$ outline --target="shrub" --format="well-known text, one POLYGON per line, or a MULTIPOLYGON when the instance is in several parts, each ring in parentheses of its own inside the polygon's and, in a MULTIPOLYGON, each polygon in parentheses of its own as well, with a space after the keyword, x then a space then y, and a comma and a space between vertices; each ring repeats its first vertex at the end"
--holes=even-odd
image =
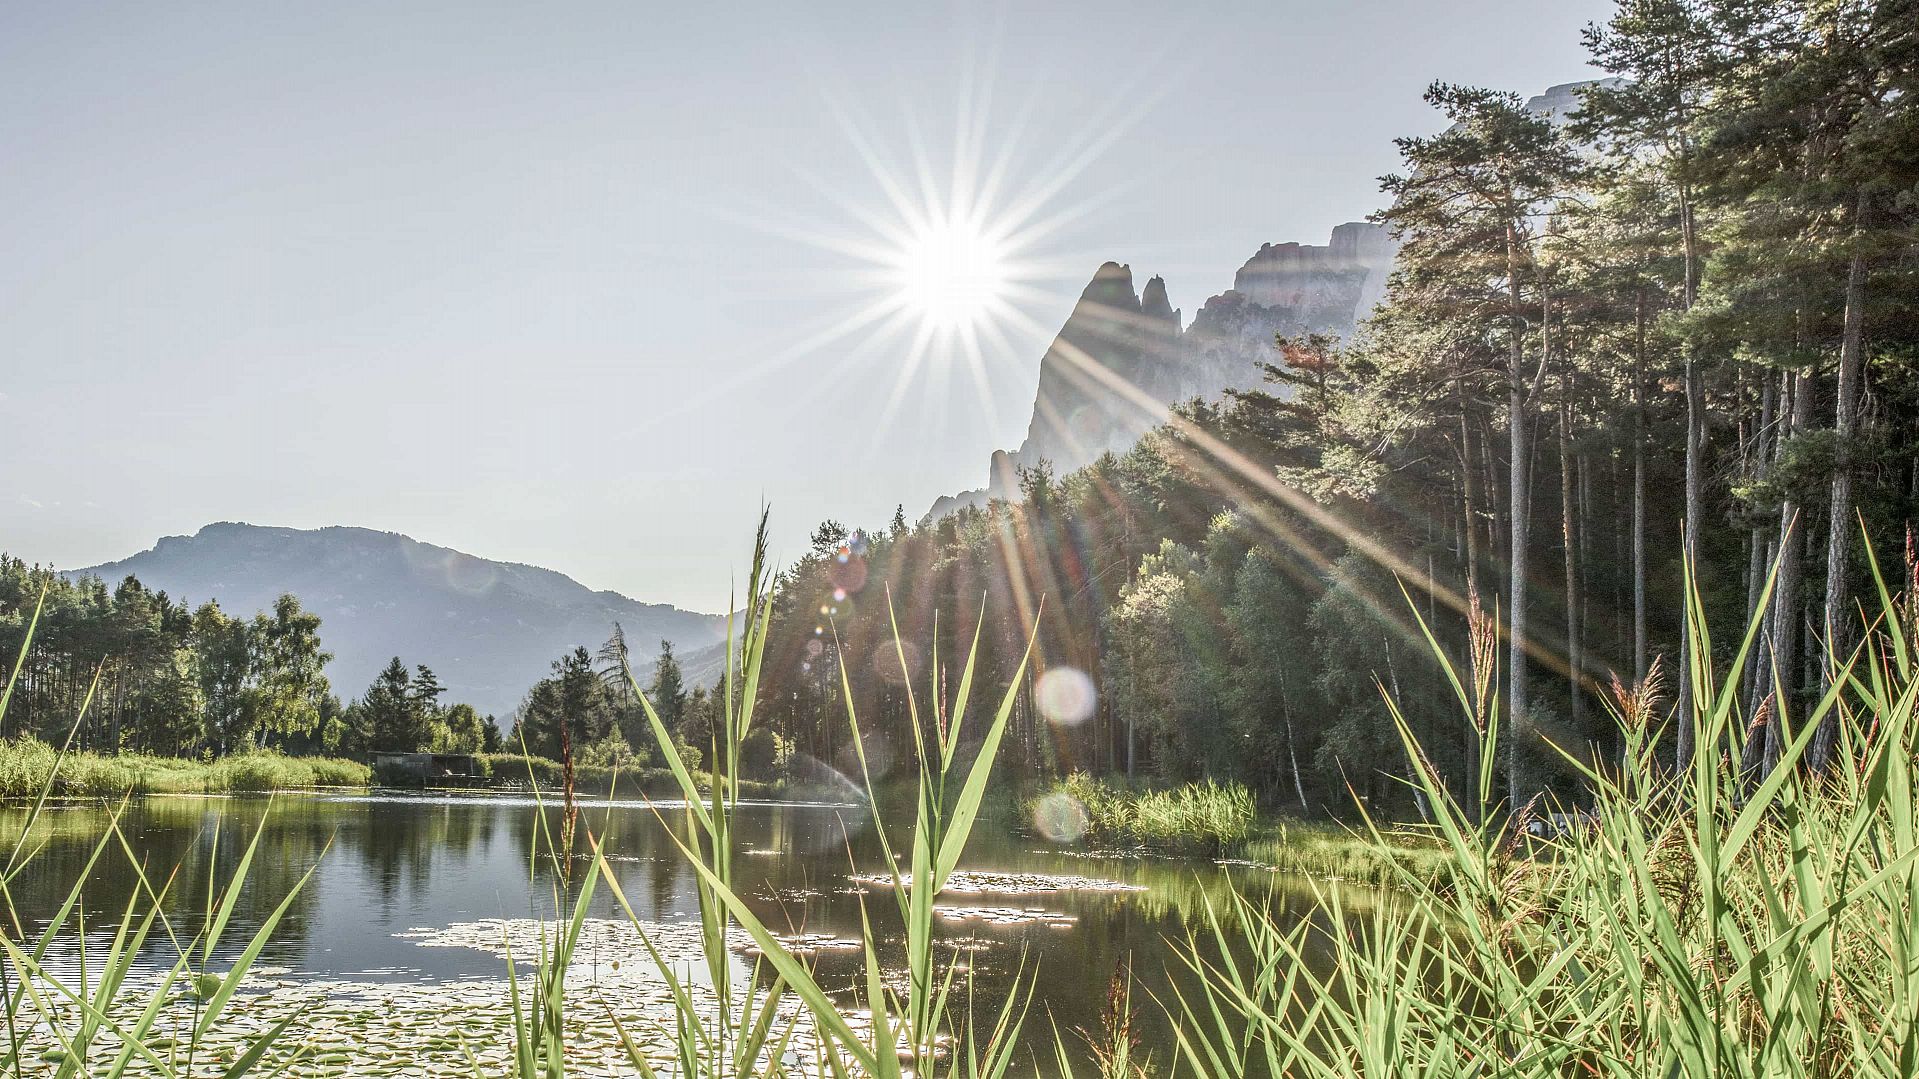
POLYGON ((28 798, 38 793, 54 767, 55 751, 44 743, 30 736, 16 740, 0 741, 0 795, 9 798, 28 798))
MULTIPOLYGON (((1173 789, 1139 792, 1076 772, 1042 797, 1064 796, 1085 811, 1087 826, 1085 838, 1098 843, 1136 844, 1166 850, 1213 855, 1249 837, 1257 816, 1251 791, 1237 783, 1221 785, 1208 780, 1173 789)), ((1037 806, 1037 799, 1028 803, 1028 818, 1037 806)))
POLYGON ((751 733, 740 747, 740 777, 768 781, 778 781, 786 777, 794 751, 793 744, 770 729, 762 728, 751 733))
POLYGON ((315 786, 365 787, 371 784, 371 769, 364 764, 346 759, 329 757, 305 758, 306 763, 312 769, 315 786))
POLYGON ((371 769, 364 765, 334 758, 291 757, 275 751, 263 750, 217 760, 212 766, 205 788, 210 791, 251 792, 308 788, 316 786, 367 786, 372 778, 371 769))
POLYGON ((478 757, 482 775, 490 785, 526 785, 529 781, 543 789, 557 789, 561 781, 561 766, 556 762, 545 758, 520 754, 483 754, 478 757))
MULTIPOLYGON (((364 765, 340 759, 292 757, 273 750, 259 750, 210 762, 136 754, 105 755, 87 752, 71 752, 64 759, 52 788, 55 794, 74 797, 113 797, 127 793, 195 793, 258 792, 326 786, 367 786, 371 771, 364 765)), ((29 736, 18 740, 0 741, 0 798, 29 798, 38 794, 53 771, 57 755, 55 748, 29 736)))
POLYGON ((1221 786, 1209 780, 1168 791, 1153 791, 1139 797, 1133 804, 1130 831, 1136 842, 1155 847, 1213 854, 1248 837, 1256 816, 1251 792, 1237 782, 1221 786))
POLYGON ((576 771, 585 768, 616 769, 625 772, 647 767, 651 759, 650 754, 635 750, 623 735, 614 730, 599 742, 586 747, 575 756, 576 771))

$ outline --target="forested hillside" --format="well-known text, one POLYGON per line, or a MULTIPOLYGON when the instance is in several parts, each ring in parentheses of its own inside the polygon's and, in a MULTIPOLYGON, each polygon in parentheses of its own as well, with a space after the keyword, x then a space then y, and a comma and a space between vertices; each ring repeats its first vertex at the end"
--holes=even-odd
POLYGON ((72 577, 96 576, 113 586, 131 574, 150 587, 196 603, 215 598, 231 611, 267 610, 282 593, 297 594, 305 608, 324 619, 333 662, 328 675, 343 686, 363 686, 375 679, 396 652, 435 669, 453 696, 502 717, 519 704, 529 684, 545 675, 553 658, 583 643, 601 642, 617 620, 640 640, 671 639, 688 650, 720 641, 723 618, 590 588, 555 570, 480 557, 392 532, 342 526, 298 529, 223 522, 207 525, 191 536, 165 536, 151 549, 116 562, 73 571, 72 577))
MULTIPOLYGON (((1499 774, 1514 800, 1563 782, 1567 769, 1551 746, 1598 757, 1618 751, 1602 711, 1616 679, 1683 704, 1690 650, 1678 623, 1687 560, 1721 636, 1757 617, 1765 630, 1746 685, 1752 760, 1778 756, 1782 733, 1834 676, 1826 657, 1859 641, 1868 533, 1894 568, 1919 494, 1919 233, 1919 7, 1720 0, 1694 5, 1630 5, 1586 37, 1595 64, 1618 78, 1585 89, 1567 124, 1557 125, 1503 92, 1436 83, 1427 94, 1443 133, 1399 140, 1404 169, 1382 181, 1380 220, 1402 244, 1385 303, 1351 340, 1276 340, 1262 389, 1188 407, 1133 448, 1061 477, 1043 465, 1022 471, 1020 496, 921 525, 854 530, 828 520, 780 583, 765 702, 804 754, 850 769, 842 696, 848 686, 879 747, 909 737, 888 600, 906 644, 904 677, 925 677, 934 634, 949 666, 966 650, 983 609, 984 679, 1006 680, 1036 619, 1040 669, 1016 719, 1016 766, 1033 775, 1074 769, 1244 779, 1277 803, 1340 808, 1359 795, 1415 809, 1387 771, 1403 759, 1379 692, 1394 694, 1446 775, 1461 781, 1469 743, 1414 615, 1454 654, 1497 648, 1509 730, 1499 774)), ((1829 765, 1835 741, 1822 730, 1810 759, 1829 765)), ((1692 752, 1681 724, 1668 750, 1679 761, 1692 752)))

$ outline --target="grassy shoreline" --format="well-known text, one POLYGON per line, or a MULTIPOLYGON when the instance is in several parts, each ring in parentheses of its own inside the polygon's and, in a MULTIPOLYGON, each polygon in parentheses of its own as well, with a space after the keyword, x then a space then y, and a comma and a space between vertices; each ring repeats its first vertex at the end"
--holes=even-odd
POLYGON ((372 772, 365 764, 336 758, 292 757, 275 751, 263 750, 206 761, 128 753, 108 755, 82 751, 68 752, 63 759, 55 748, 33 739, 0 741, 0 799, 27 799, 45 790, 58 797, 115 797, 128 793, 208 793, 259 792, 333 787, 364 788, 371 784, 372 772))
POLYGON ((1269 814, 1258 809, 1250 792, 1238 784, 1193 783, 1170 789, 1154 789, 1076 773, 1020 801, 1021 827, 1063 846, 1121 847, 1163 854, 1253 863, 1275 871, 1377 887, 1404 887, 1409 874, 1428 881, 1443 871, 1445 854, 1436 839, 1413 830, 1388 831, 1376 839, 1361 830, 1331 821, 1309 821, 1269 814))
MULTIPOLYGON (((407 788, 405 783, 387 782, 369 765, 341 758, 292 756, 273 750, 258 750, 207 761, 132 753, 107 754, 71 750, 62 759, 54 746, 30 738, 0 741, 0 802, 33 799, 44 790, 55 798, 114 798, 127 794, 215 794, 334 789, 407 788)), ((575 772, 575 794, 582 798, 628 797, 643 798, 678 797, 679 789, 671 771, 663 768, 621 769, 582 767, 575 772)), ((481 782, 468 789, 480 793, 503 793, 534 788, 557 795, 561 787, 561 766, 543 758, 497 754, 480 756, 481 782)), ((783 784, 743 780, 734 784, 745 798, 771 798, 791 793, 783 784)), ((710 789, 710 776, 694 773, 703 789, 710 789)))
POLYGON ((1446 871, 1447 852, 1435 838, 1420 833, 1397 831, 1382 834, 1382 842, 1343 824, 1282 818, 1262 819, 1254 834, 1234 846, 1229 856, 1281 872, 1378 888, 1405 888, 1408 874, 1430 882, 1446 871))

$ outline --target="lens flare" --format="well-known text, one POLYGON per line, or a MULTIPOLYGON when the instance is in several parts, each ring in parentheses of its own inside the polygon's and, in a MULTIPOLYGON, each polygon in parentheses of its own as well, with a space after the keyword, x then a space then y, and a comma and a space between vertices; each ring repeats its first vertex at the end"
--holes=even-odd
POLYGON ((1092 717, 1097 705, 1097 690, 1093 681, 1086 673, 1075 668, 1062 666, 1050 669, 1040 676, 1035 686, 1036 704, 1042 715, 1051 723, 1061 726, 1077 726, 1092 717))
POLYGON ((1060 791, 1042 797, 1034 808, 1034 825, 1037 832, 1051 842, 1064 844, 1075 842, 1084 836, 1090 825, 1090 817, 1085 807, 1067 793, 1060 791))
POLYGON ((852 594, 860 592, 866 585, 868 578, 868 564, 863 558, 850 556, 829 564, 829 576, 837 592, 852 594))

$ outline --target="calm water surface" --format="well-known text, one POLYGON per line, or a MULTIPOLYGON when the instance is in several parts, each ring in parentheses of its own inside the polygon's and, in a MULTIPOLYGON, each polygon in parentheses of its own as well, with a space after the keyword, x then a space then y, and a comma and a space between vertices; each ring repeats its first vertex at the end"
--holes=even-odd
MULTIPOLYGON (((168 906, 189 929, 206 903, 209 881, 225 881, 264 818, 264 833, 228 939, 235 950, 310 868, 318 867, 261 961, 290 970, 289 977, 412 984, 502 974, 502 960, 487 952, 417 945, 400 934, 486 919, 551 916, 559 881, 548 862, 533 857, 541 810, 528 800, 499 797, 313 794, 257 798, 150 797, 131 803, 123 825, 135 851, 155 880, 176 873, 168 906)), ((1306 884, 1257 869, 1183 860, 1077 856, 988 823, 977 830, 963 869, 1082 876, 1140 886, 1134 891, 1055 891, 1021 895, 948 895, 941 904, 1045 911, 1045 921, 1001 924, 945 919, 944 932, 991 942, 973 960, 978 988, 991 1004, 1002 998, 1022 960, 1036 979, 1036 1014, 1026 1023, 1030 1044, 1050 1046, 1049 1011, 1061 1030, 1097 1029, 1113 974, 1131 961, 1146 1039, 1166 1062, 1171 1038, 1145 991, 1163 989, 1175 960, 1169 948, 1203 917, 1202 896, 1222 903, 1231 885, 1266 898, 1285 917, 1303 917, 1306 884)), ((884 870, 878 847, 860 809, 806 804, 767 804, 741 807, 736 872, 742 891, 770 927, 857 936, 860 895, 848 876, 884 870)), ((595 803, 582 818, 602 838, 614 872, 639 918, 670 923, 697 914, 695 880, 652 811, 639 803, 595 803)), ((100 805, 54 807, 36 831, 45 847, 13 890, 22 916, 49 918, 82 872, 108 814, 100 805)), ((90 924, 106 926, 124 909, 137 880, 123 858, 109 854, 92 873, 85 895, 90 924)), ((827 987, 847 984, 861 962, 858 953, 828 953, 818 960, 827 987)), ((889 895, 869 892, 868 906, 882 930, 895 913, 889 895)), ((9 846, 25 814, 17 808, 0 811, 9 846)), ((606 888, 599 890, 596 915, 620 919, 606 888)), ((883 939, 882 962, 902 963, 895 940, 883 939)))

